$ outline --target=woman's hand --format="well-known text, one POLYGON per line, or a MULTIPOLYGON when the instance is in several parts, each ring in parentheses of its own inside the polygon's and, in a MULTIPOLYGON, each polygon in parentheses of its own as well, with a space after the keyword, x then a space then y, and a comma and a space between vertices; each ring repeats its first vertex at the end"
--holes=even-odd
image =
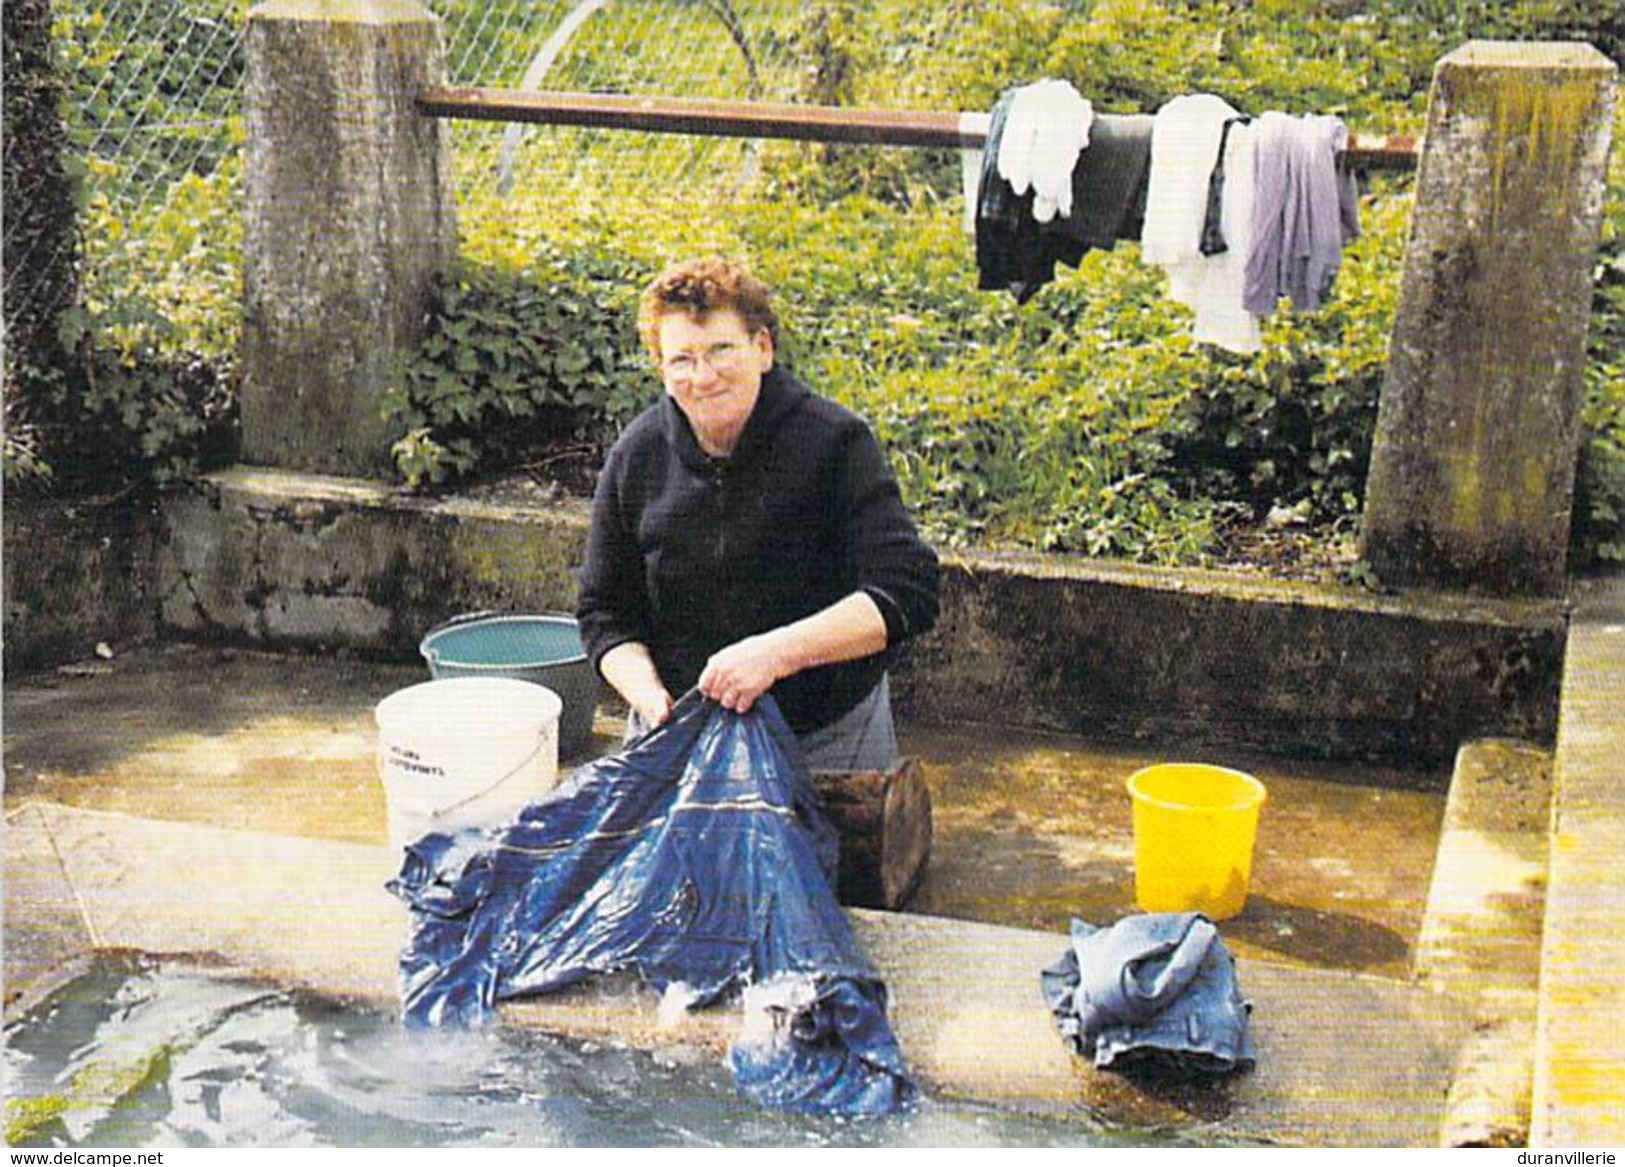
POLYGON ((886 624, 872 597, 860 590, 802 620, 736 642, 711 655, 697 685, 703 693, 731 710, 742 713, 779 680, 808 668, 860 658, 884 650, 887 642, 886 624))
POLYGON ((665 723, 675 703, 659 675, 646 646, 638 642, 624 642, 606 653, 600 663, 600 670, 605 678, 638 714, 648 729, 665 723))
POLYGON ((720 650, 710 657, 698 683, 701 692, 730 710, 741 713, 748 711, 757 699, 778 680, 794 671, 783 647, 781 635, 770 632, 741 640, 720 650))
POLYGON ((656 685, 634 698, 628 698, 628 703, 635 709, 645 726, 651 729, 664 723, 668 718, 675 703, 666 688, 656 685))

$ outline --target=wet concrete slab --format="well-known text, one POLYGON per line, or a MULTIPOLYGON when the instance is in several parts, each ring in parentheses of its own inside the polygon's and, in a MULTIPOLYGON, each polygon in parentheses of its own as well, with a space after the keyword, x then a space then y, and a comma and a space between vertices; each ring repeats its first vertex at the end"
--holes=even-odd
MULTIPOLYGON (((1191 758, 1174 747, 1111 748, 1066 735, 904 724, 903 747, 922 758, 934 801, 936 832, 931 864, 908 914, 854 913, 862 936, 895 989, 896 1024, 923 1078, 946 1090, 1026 1106, 1078 1107, 1139 1125, 1181 1125, 1287 1142, 1427 1145, 1435 1140, 1453 1065, 1475 1019, 1468 1004, 1409 982, 1444 806, 1446 776, 1232 756, 1191 758), (1134 911, 1128 775, 1145 763, 1172 759, 1222 762, 1255 772, 1269 787, 1247 908, 1221 927, 1239 961, 1269 1056, 1235 1087, 1158 1093, 1088 1069, 1065 1053, 1037 996, 1037 971, 1060 957, 1071 916, 1103 925, 1134 911)), ((21 1007, 28 984, 84 943, 224 955, 235 967, 344 995, 390 997, 401 910, 381 889, 391 870, 371 708, 388 693, 426 678, 422 668, 333 656, 287 655, 169 643, 7 682, 4 713, 8 863, 27 874, 13 888, 6 919, 7 1007, 21 1007)), ((627 1033, 626 989, 611 986, 518 1007, 515 1018, 568 1033, 627 1033)), ((614 748, 619 721, 606 706, 590 753, 614 748)), ((680 1041, 722 1042, 716 1021, 680 1041)))
POLYGON ((1065 933, 1072 916, 1102 926, 1138 910, 1134 901, 1132 809, 1125 782, 1139 767, 1166 761, 1209 762, 1249 771, 1265 784, 1269 796, 1260 817, 1249 900, 1241 914, 1224 922, 1224 934, 1238 952, 1289 964, 1407 976, 1426 901, 1449 775, 1183 750, 1176 743, 1153 749, 1111 747, 1070 737, 975 728, 903 727, 903 747, 924 758, 933 796, 935 840, 930 868, 911 907, 916 911, 1065 933))
POLYGON ((1625 941, 1619 871, 1625 835, 1625 589, 1624 573, 1599 581, 1578 593, 1564 681, 1564 702, 1554 770, 1549 885, 1544 931, 1531 1145, 1540 1147, 1625 1146, 1625 941))
MULTIPOLYGON (((1133 1079, 1096 1070, 1068 1054, 1038 993, 1038 974, 1057 958, 1065 942, 1046 933, 907 914, 853 912, 858 937, 889 983, 892 1021, 914 1074, 937 1092, 1027 1109, 1144 1127, 1174 1128, 1200 1139, 1297 1143, 1321 1146, 1432 1146, 1457 1053, 1473 1028, 1473 1010, 1458 999, 1385 978, 1240 960, 1238 977, 1253 1006, 1258 1066, 1248 1073, 1194 1083, 1133 1079)), ((140 818, 35 802, 16 813, 11 830, 38 856, 52 853, 97 944, 154 953, 205 956, 228 970, 345 997, 388 1003, 396 994, 393 959, 404 930, 404 911, 382 888, 393 857, 388 846, 294 837, 140 818)), ((737 1034, 741 1018, 734 1007, 700 1011, 672 1024, 662 1020, 652 993, 613 980, 503 1008, 503 1021, 583 1038, 610 1038, 652 1048, 683 1045, 721 1051, 737 1034)))
POLYGON ((372 705, 396 689, 428 678, 423 669, 330 656, 278 655, 167 644, 8 680, 4 696, 6 804, 35 796, 71 805, 222 826, 353 841, 377 841, 385 836, 383 796, 376 772, 372 705))
POLYGON ((25 805, 7 813, 4 876, 5 916, 4 944, 0 946, 4 966, 0 978, 8 1008, 14 1000, 25 1007, 47 995, 81 971, 88 956, 99 944, 72 889, 52 835, 44 829, 37 808, 25 805))
MULTIPOLYGON (((1288 964, 1407 976, 1421 923, 1444 807, 1448 775, 1235 755, 1187 755, 1177 745, 1115 749, 1069 735, 904 724, 902 747, 922 759, 934 805, 935 838, 930 866, 909 909, 920 913, 1064 933, 1072 916, 1103 926, 1134 911, 1131 810, 1124 784, 1133 770, 1159 760, 1209 761, 1250 770, 1271 792, 1260 821, 1250 901, 1224 928, 1237 952, 1288 964)), ((6 804, 34 797, 74 806, 233 828, 356 842, 379 842, 386 837, 383 792, 376 773, 373 706, 391 691, 427 679, 423 668, 355 659, 165 644, 8 681, 5 694, 6 804)), ((618 721, 606 703, 589 755, 615 748, 618 721)))

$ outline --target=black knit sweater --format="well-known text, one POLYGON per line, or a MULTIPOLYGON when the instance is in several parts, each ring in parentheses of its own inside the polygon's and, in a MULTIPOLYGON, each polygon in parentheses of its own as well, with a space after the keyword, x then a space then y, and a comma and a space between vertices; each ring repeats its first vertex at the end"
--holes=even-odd
MULTIPOLYGON (((696 683, 709 655, 738 640, 809 616, 861 588, 874 599, 885 620, 889 648, 931 627, 937 616, 938 558, 917 534, 879 444, 861 418, 775 367, 764 377, 758 401, 730 457, 714 459, 701 449, 680 409, 667 395, 632 422, 611 451, 598 481, 577 610, 583 638, 595 667, 609 650, 629 640, 647 644, 666 688, 677 697, 696 683)), ((872 690, 886 667, 886 652, 858 660, 811 669, 779 681, 771 691, 793 729, 803 733, 832 723, 872 690)))

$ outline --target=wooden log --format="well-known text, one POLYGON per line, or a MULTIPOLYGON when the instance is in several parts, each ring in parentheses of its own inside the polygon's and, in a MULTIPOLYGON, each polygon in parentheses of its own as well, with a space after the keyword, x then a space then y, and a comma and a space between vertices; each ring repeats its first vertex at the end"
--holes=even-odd
POLYGON ((889 771, 817 771, 812 775, 841 841, 837 886, 837 898, 846 905, 894 910, 902 906, 917 887, 928 860, 932 838, 931 802, 920 761, 906 757, 889 771))

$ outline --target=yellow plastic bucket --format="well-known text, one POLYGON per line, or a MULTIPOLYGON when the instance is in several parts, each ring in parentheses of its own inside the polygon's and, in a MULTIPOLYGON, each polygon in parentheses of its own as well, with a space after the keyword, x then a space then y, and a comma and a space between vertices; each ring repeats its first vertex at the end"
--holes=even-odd
POLYGON ((1257 823, 1267 790, 1250 774, 1218 766, 1192 763, 1169 763, 1147 767, 1131 775, 1126 785, 1132 798, 1136 901, 1147 912, 1200 911, 1217 921, 1242 911, 1248 894, 1257 823))

